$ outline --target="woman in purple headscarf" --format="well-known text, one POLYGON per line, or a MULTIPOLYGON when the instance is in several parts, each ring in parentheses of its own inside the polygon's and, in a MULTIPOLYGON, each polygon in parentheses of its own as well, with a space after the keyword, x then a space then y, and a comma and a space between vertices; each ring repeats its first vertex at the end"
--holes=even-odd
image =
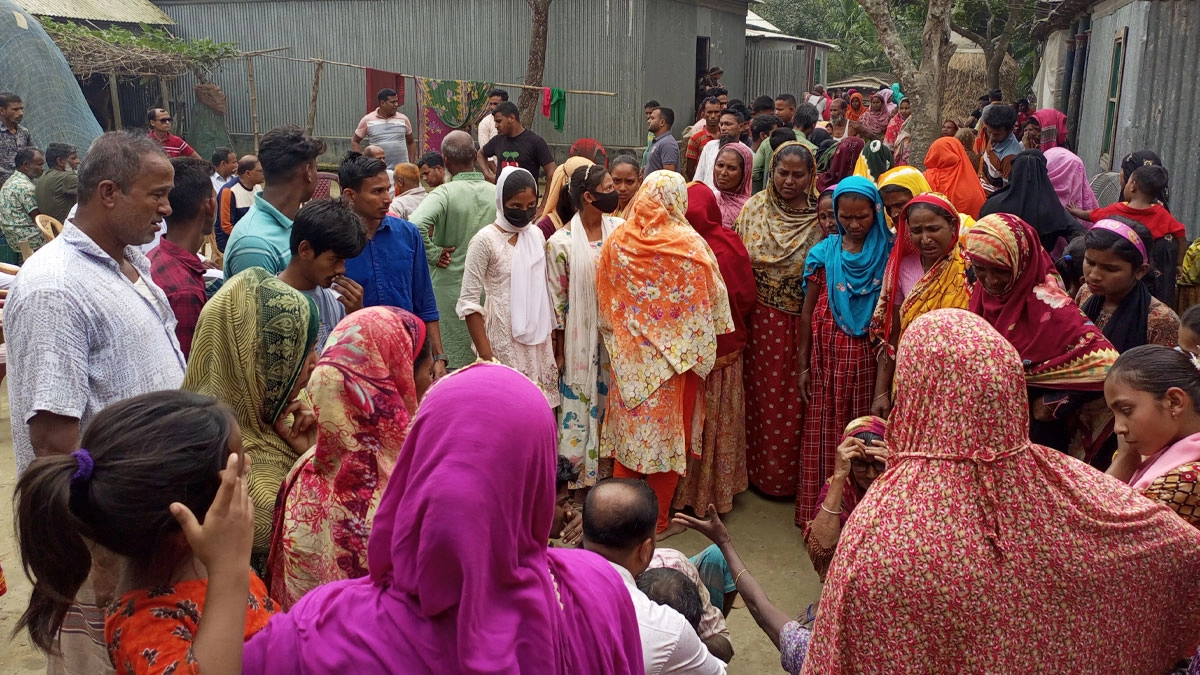
POLYGON ((716 159, 714 171, 714 179, 715 191, 721 213, 722 224, 732 230, 734 222, 740 214, 744 205, 751 195, 753 155, 748 147, 738 142, 732 142, 721 148, 716 159))
POLYGON ((479 364, 460 370, 431 388, 413 423, 375 517, 368 548, 369 577, 326 584, 306 594, 287 614, 278 614, 244 646, 243 671, 249 675, 264 673, 518 673, 587 674, 644 672, 638 624, 628 590, 612 566, 592 552, 547 548, 555 508, 556 422, 540 391, 519 372, 496 364, 479 364), (504 467, 504 480, 496 480, 495 467, 504 467))

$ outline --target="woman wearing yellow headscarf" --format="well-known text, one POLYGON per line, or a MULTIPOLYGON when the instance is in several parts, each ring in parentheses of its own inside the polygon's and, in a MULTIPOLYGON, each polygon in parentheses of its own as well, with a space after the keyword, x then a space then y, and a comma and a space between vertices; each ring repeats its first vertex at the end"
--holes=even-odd
POLYGON ((261 268, 250 268, 227 280, 221 289, 207 302, 199 317, 182 389, 217 398, 232 409, 240 427, 243 447, 252 461, 249 471, 249 492, 255 506, 253 560, 261 572, 265 567, 275 504, 280 487, 296 460, 315 443, 316 430, 310 407, 296 401, 316 362, 315 346, 319 321, 314 302, 261 268), (296 424, 288 425, 284 422, 290 413, 295 415, 296 424))
POLYGON ((536 224, 548 241, 555 231, 562 229, 576 214, 568 192, 571 176, 577 168, 594 164, 594 162, 583 157, 573 156, 557 167, 550 180, 544 201, 537 217, 536 224))
POLYGON ((908 202, 918 195, 933 191, 920 171, 910 166, 898 166, 884 173, 879 177, 878 186, 884 204, 888 225, 894 230, 901 211, 908 202))

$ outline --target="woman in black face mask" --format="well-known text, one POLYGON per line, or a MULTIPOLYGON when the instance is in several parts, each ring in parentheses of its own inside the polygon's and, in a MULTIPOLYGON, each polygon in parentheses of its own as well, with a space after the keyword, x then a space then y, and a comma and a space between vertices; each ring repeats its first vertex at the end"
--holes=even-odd
POLYGON ((547 245, 547 278, 555 313, 557 327, 553 334, 554 351, 562 382, 563 401, 559 413, 559 454, 571 461, 578 474, 577 480, 568 486, 572 489, 591 487, 598 480, 612 475, 612 461, 599 459, 600 432, 610 380, 609 359, 600 342, 596 293, 596 262, 603 242, 623 220, 603 214, 615 211, 619 202, 613 179, 603 167, 591 164, 574 169, 569 178, 569 197, 576 214, 549 238, 547 245))
POLYGON ((497 179, 496 190, 497 220, 492 224, 484 227, 472 238, 467 251, 463 281, 455 313, 466 322, 476 352, 481 359, 498 362, 520 371, 540 388, 551 408, 559 405, 558 370, 555 364, 551 333, 555 326, 554 313, 546 283, 545 238, 538 228, 530 225, 537 211, 537 186, 534 177, 524 169, 506 167, 497 179), (481 293, 486 295, 485 305, 479 305, 481 293))

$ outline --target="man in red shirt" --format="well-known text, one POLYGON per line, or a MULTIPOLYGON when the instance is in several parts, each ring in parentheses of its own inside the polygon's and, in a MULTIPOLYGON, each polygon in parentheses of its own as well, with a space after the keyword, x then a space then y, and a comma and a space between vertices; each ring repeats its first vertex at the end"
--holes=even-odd
POLYGON ((199 158, 181 157, 170 160, 174 170, 174 186, 168 196, 172 212, 166 219, 167 229, 157 246, 148 253, 153 281, 165 294, 177 321, 175 331, 185 358, 189 355, 196 323, 207 298, 204 275, 208 266, 197 256, 206 236, 213 231, 216 202, 214 190, 210 179, 211 164, 199 158))
POLYGON ((705 126, 691 135, 687 145, 685 157, 685 176, 688 181, 693 179, 699 158, 704 146, 709 141, 719 137, 719 123, 723 107, 719 100, 715 97, 710 97, 703 100, 702 109, 705 126))
POLYGON ((172 118, 169 112, 160 108, 152 108, 147 111, 147 118, 150 129, 149 135, 162 145, 169 158, 184 157, 192 157, 200 159, 199 154, 180 137, 171 133, 172 118))

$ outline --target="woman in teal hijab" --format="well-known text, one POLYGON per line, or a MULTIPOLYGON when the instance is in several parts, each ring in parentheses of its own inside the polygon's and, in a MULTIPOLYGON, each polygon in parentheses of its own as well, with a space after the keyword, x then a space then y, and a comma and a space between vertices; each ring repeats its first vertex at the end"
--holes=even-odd
POLYGON ((834 192, 834 209, 839 231, 812 247, 804 265, 805 299, 799 337, 801 395, 807 406, 795 523, 802 526, 815 517, 818 491, 834 470, 834 452, 845 426, 852 420, 871 413, 877 363, 867 331, 878 299, 894 237, 885 225, 883 204, 876 186, 867 179, 853 175, 839 182, 834 192))

